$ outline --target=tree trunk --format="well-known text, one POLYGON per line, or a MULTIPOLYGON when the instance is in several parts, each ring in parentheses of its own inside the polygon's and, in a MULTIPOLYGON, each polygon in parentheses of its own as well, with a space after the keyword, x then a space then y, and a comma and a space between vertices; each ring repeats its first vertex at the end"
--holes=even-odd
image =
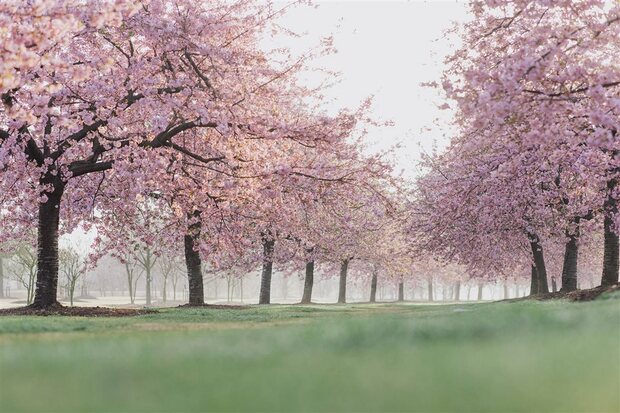
POLYGON ((34 300, 32 306, 42 308, 58 305, 57 296, 57 289, 59 262, 58 257, 58 234, 60 210, 60 205, 64 187, 57 177, 41 183, 46 184, 53 183, 53 192, 44 194, 47 196, 46 202, 39 204, 38 219, 38 246, 37 267, 36 290, 34 300))
POLYGON ((4 298, 5 294, 4 293, 4 276, 3 259, 4 258, 0 257, 0 298, 4 298))
POLYGON ((163 303, 165 304, 167 301, 167 280, 165 277, 163 280, 162 295, 163 303))
POLYGON ((344 259, 341 263, 339 283, 339 290, 338 303, 342 304, 346 303, 346 297, 347 275, 348 269, 349 259, 344 259))
POLYGON ((148 262, 148 264, 145 269, 146 271, 146 284, 145 282, 146 288, 146 306, 150 306, 152 302, 151 293, 151 284, 152 280, 151 277, 151 273, 150 262, 148 262))
POLYGON ((538 294, 538 275, 537 271, 536 266, 532 264, 531 267, 531 279, 530 296, 533 296, 538 294))
POLYGON ((184 237, 184 248, 185 258, 188 276, 189 304, 199 306, 204 305, 204 293, 203 278, 201 266, 201 258, 197 248, 196 241, 200 235, 201 230, 200 211, 195 211, 188 217, 191 219, 197 219, 197 221, 192 223, 188 226, 188 230, 184 237))
POLYGON ((69 287, 70 306, 73 307, 74 305, 74 299, 75 285, 75 281, 71 281, 69 287))
POLYGON ((478 286, 477 301, 481 301, 483 298, 483 284, 481 283, 479 283, 478 286))
POLYGON ((545 294, 549 293, 546 269, 545 265, 543 249, 539 239, 535 234, 530 237, 530 244, 536 268, 536 272, 538 276, 537 289, 537 294, 545 294))
POLYGON ((264 239, 263 242, 263 266, 261 278, 259 304, 270 304, 270 299, 271 285, 273 265, 274 240, 264 239))
POLYGON ((433 302, 434 301, 433 290, 433 282, 432 277, 430 278, 428 278, 428 300, 429 302, 433 302))
POLYGON ((404 302, 404 281, 401 279, 398 285, 398 301, 400 302, 404 302))
POLYGON ((602 287, 618 283, 619 279, 619 238, 614 229, 613 219, 617 212, 617 202, 613 196, 613 192, 616 186, 616 180, 610 180, 607 185, 608 193, 604 208, 605 209, 604 228, 604 243, 603 272, 601 282, 602 287))
POLYGON ((509 299, 509 291, 507 283, 504 283, 503 288, 503 298, 505 299, 509 299))
POLYGON ((578 244, 577 242, 578 234, 569 234, 569 240, 565 246, 565 251, 563 263, 561 282, 561 291, 565 292, 577 290, 577 275, 578 253, 578 244))
POLYGON ((133 276, 130 269, 128 264, 126 263, 125 265, 126 269, 128 285, 129 294, 130 298, 130 304, 134 304, 133 284, 132 282, 133 280, 133 276))
POLYGON ((370 298, 370 302, 372 303, 376 302, 377 284, 378 275, 378 271, 376 267, 373 270, 371 281, 370 298))
POLYGON ((314 261, 309 261, 306 263, 305 272, 304 289, 301 304, 307 304, 311 303, 313 285, 314 271, 314 261))
POLYGON ((456 302, 460 301, 460 295, 461 285, 461 281, 457 281, 455 284, 454 293, 454 298, 456 302))

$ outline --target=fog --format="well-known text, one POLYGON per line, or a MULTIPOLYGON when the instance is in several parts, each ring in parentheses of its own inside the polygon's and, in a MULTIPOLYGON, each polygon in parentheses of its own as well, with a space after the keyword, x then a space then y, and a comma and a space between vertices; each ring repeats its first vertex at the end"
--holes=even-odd
MULTIPOLYGON (((127 273, 124 265, 114 257, 107 256, 100 260, 96 267, 88 270, 78 280, 75 292, 74 306, 144 307, 146 303, 146 279, 143 271, 137 269, 133 282, 137 289, 134 302, 130 301, 127 273)), ((260 270, 242 275, 211 274, 207 269, 204 276, 205 301, 209 304, 257 304, 260 284, 260 270)), ((162 307, 178 306, 187 303, 188 297, 187 277, 183 268, 177 268, 169 275, 165 283, 160 267, 156 265, 152 275, 151 294, 151 307, 162 307), (164 300, 164 283, 166 297, 164 300)), ((454 285, 433 280, 433 302, 429 301, 426 277, 420 277, 426 281, 404 280, 404 300, 418 304, 436 304, 454 300, 454 285)), ((303 289, 303 268, 298 272, 274 271, 271 290, 272 303, 290 304, 300 302, 303 289)), ((478 288, 482 285, 482 300, 503 299, 506 292, 510 298, 527 295, 529 286, 522 283, 518 285, 511 283, 507 284, 507 291, 504 291, 504 284, 492 283, 480 284, 476 281, 462 284, 459 298, 461 302, 478 301, 478 288)), ((26 303, 27 289, 8 269, 12 265, 10 259, 4 259, 4 298, 0 299, 0 308, 5 308, 22 306, 26 303)), ((316 303, 336 303, 338 298, 339 279, 337 275, 324 271, 319 267, 316 272, 312 300, 316 303)), ((347 280, 347 303, 369 302, 370 278, 361 276, 347 280)), ((398 300, 398 284, 393 280, 379 278, 377 289, 377 302, 393 302, 398 300)), ((67 281, 61 274, 59 281, 59 301, 68 305, 67 281)))

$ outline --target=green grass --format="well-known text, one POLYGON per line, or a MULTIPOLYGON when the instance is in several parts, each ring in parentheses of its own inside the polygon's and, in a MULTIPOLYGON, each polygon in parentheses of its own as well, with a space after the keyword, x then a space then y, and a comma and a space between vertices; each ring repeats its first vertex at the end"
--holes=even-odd
POLYGON ((172 309, 134 318, 98 319, 43 317, 0 317, 0 411, 149 411, 405 411, 532 412, 551 411, 616 412, 620 410, 620 300, 611 299, 587 303, 547 302, 527 302, 440 306, 380 305, 250 307, 244 310, 172 309))

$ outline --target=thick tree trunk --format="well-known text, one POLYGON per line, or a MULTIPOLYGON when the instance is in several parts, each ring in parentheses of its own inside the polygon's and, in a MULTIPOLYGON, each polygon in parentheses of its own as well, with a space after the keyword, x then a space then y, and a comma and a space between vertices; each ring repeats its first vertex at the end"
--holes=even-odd
POLYGON ((399 302, 403 302, 405 300, 404 297, 404 281, 401 279, 398 285, 398 300, 399 302))
POLYGON ((311 303, 312 293, 313 288, 314 270, 314 261, 307 261, 305 269, 305 274, 304 287, 303 294, 301 302, 303 304, 307 304, 311 303))
POLYGON ((58 305, 57 296, 58 268, 59 268, 58 253, 58 234, 60 210, 60 205, 63 192, 64 186, 56 177, 43 184, 52 183, 54 188, 53 192, 46 193, 47 201, 39 204, 38 219, 38 245, 37 268, 36 290, 33 305, 35 307, 43 308, 58 305))
POLYGON ((342 304, 346 303, 346 296, 347 276, 349 259, 344 259, 341 263, 339 283, 339 290, 338 303, 342 304))
POLYGON ((428 289, 428 300, 429 302, 433 302, 434 301, 433 286, 433 282, 432 277, 430 278, 428 278, 428 285, 427 283, 428 289))
POLYGON ((483 285, 481 282, 478 286, 477 301, 481 301, 483 298, 483 285))
POLYGON ((371 280, 370 293, 370 302, 372 303, 376 302, 377 285, 378 277, 378 272, 377 268, 374 268, 373 271, 371 280))
MULTIPOLYGON (((200 221, 191 223, 188 227, 188 230, 184 238, 184 249, 188 278, 189 304, 199 306, 204 305, 204 294, 203 277, 201 265, 201 258, 197 248, 196 241, 200 235, 201 227, 200 221)), ((192 214, 194 218, 198 218, 200 214, 200 211, 196 211, 192 214)))
POLYGON ((617 202, 613 196, 613 192, 616 186, 616 181, 612 180, 607 183, 608 195, 604 207, 605 211, 604 226, 604 243, 603 272, 601 282, 602 287, 618 283, 619 279, 619 237, 615 231, 613 220, 617 212, 617 202))
POLYGON ((505 299, 509 299, 509 292, 507 283, 504 283, 503 288, 503 298, 505 299))
POLYGON ((273 264, 274 240, 263 239, 263 264, 260 289, 259 304, 270 304, 270 297, 272 276, 273 264))
POLYGON ((565 250, 563 263, 561 285, 561 291, 565 292, 577 290, 577 275, 578 253, 578 244, 577 242, 578 234, 571 234, 568 241, 565 246, 565 250))
POLYGON ((133 276, 128 263, 125 263, 128 285, 128 290, 131 304, 134 304, 133 282, 133 276))
POLYGON ((458 280, 455 284, 454 293, 454 300, 458 302, 460 299, 461 282, 459 281, 458 280))
POLYGON ((549 293, 546 269, 545 265, 543 249, 539 239, 535 234, 530 237, 530 244, 538 277, 538 284, 537 294, 545 294, 549 293))
POLYGON ((533 296, 538 294, 538 275, 537 271, 536 266, 532 264, 531 267, 531 279, 530 296, 533 296))

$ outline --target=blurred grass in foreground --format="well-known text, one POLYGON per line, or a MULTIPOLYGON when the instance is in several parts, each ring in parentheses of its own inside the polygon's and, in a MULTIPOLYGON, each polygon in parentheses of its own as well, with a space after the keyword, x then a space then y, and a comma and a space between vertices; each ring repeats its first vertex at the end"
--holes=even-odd
POLYGON ((553 411, 616 412, 620 410, 620 300, 612 299, 586 303, 550 302, 526 302, 439 306, 392 305, 300 306, 251 307, 241 310, 193 309, 168 309, 152 315, 131 318, 99 319, 44 317, 0 317, 0 412, 25 411, 367 411, 407 411, 530 412, 553 411))

